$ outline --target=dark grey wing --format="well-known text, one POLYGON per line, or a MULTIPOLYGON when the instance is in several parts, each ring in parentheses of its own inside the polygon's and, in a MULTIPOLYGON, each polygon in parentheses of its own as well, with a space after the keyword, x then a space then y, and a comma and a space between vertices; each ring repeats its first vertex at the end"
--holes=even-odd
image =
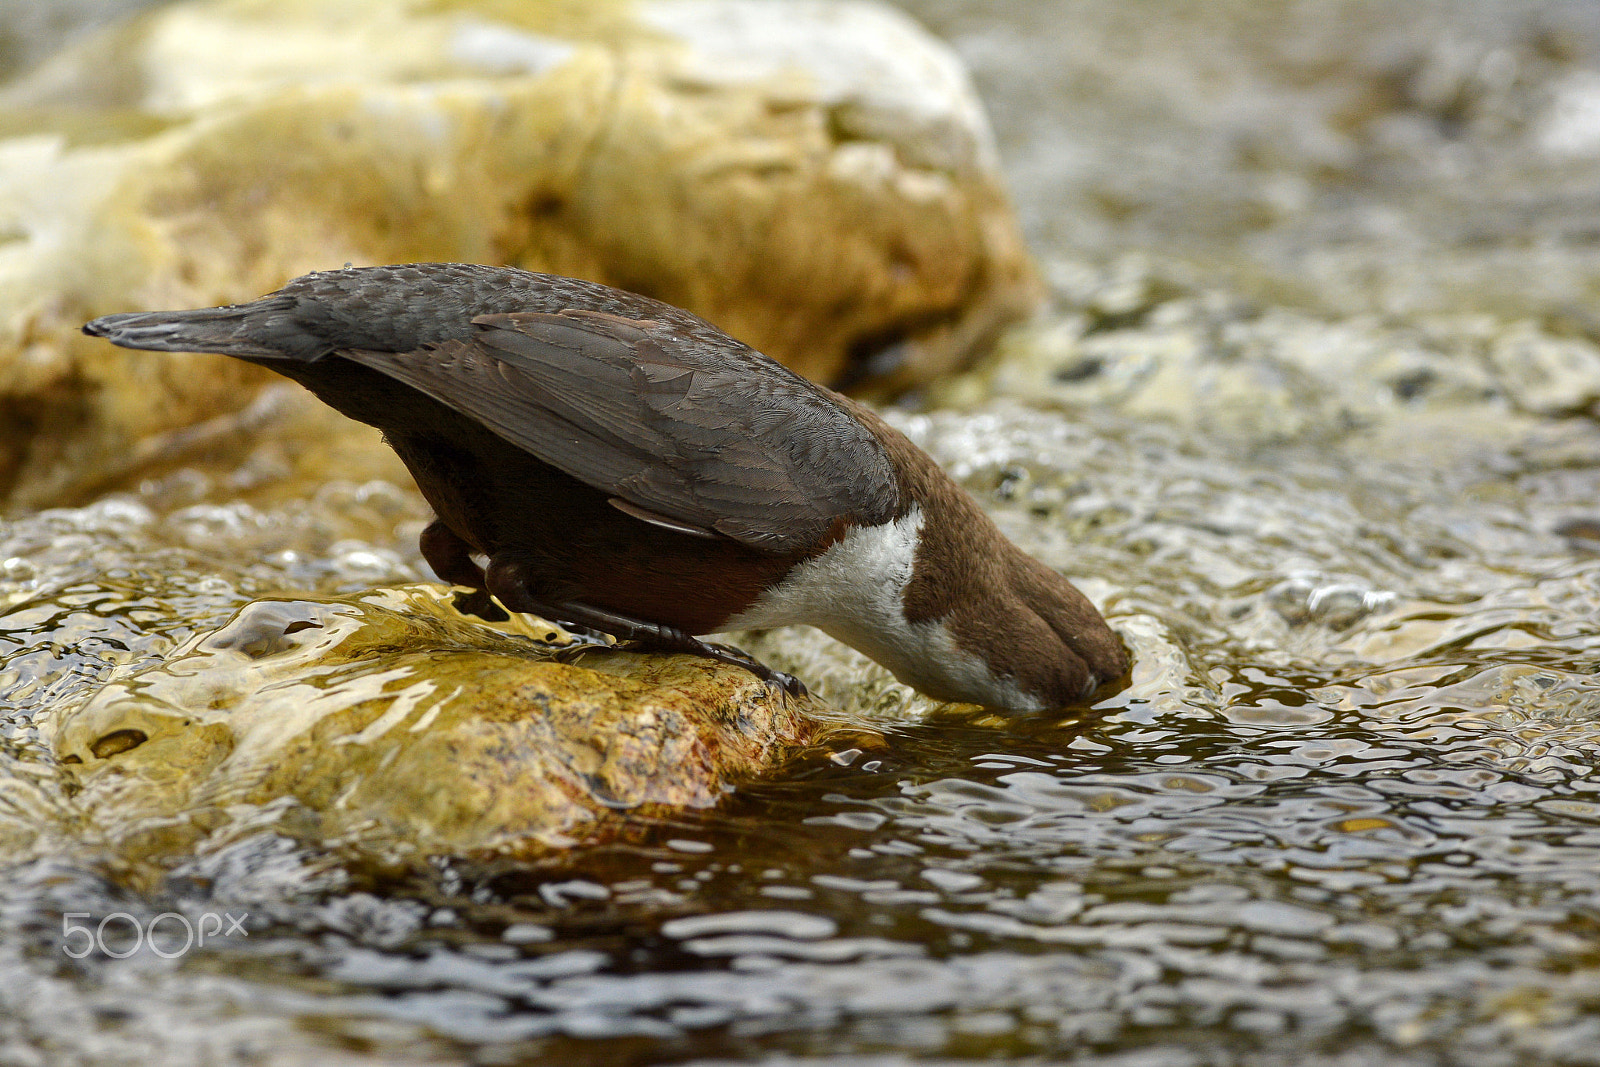
POLYGON ((339 354, 416 388, 564 472, 649 513, 692 527, 714 531, 759 550, 783 554, 800 552, 827 538, 839 516, 869 526, 893 517, 899 494, 889 461, 876 437, 821 390, 732 339, 686 338, 667 323, 570 309, 556 314, 524 313, 478 316, 476 336, 402 353, 346 350, 339 354))

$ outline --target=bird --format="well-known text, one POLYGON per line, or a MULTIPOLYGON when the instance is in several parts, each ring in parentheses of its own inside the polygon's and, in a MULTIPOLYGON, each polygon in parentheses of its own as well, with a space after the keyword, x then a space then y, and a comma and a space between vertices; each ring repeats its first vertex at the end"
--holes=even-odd
POLYGON ((502 608, 598 632, 645 650, 685 652, 744 667, 770 684, 801 694, 803 683, 703 634, 808 624, 867 655, 909 686, 939 701, 977 704, 1009 715, 1033 715, 1077 705, 1130 668, 1126 647, 1089 600, 1060 573, 1019 550, 933 459, 869 407, 803 378, 692 313, 651 298, 586 280, 478 264, 418 263, 314 271, 253 302, 204 309, 114 314, 88 321, 82 331, 130 349, 220 354, 266 367, 304 386, 340 413, 381 430, 437 516, 420 534, 420 552, 441 580, 462 588, 456 607, 489 622, 504 621, 502 608))

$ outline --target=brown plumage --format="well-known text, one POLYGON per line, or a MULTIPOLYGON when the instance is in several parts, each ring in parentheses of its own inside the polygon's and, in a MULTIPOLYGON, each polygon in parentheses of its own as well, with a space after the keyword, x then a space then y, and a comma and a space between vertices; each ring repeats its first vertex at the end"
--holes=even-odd
POLYGON ((685 311, 598 284, 504 268, 456 264, 418 264, 321 272, 297 279, 276 293, 237 307, 106 316, 84 330, 130 348, 219 353, 261 364, 301 383, 340 412, 381 429, 439 516, 422 537, 423 554, 443 579, 472 590, 461 606, 491 619, 499 616, 489 593, 505 605, 667 648, 714 656, 794 686, 739 653, 692 638, 734 624, 812 621, 873 651, 872 627, 910 629, 878 655, 893 670, 952 700, 1024 692, 1029 707, 1064 703, 1125 669, 1125 652, 1095 611, 1063 578, 1017 551, 925 455, 864 408, 807 381, 685 311), (957 565, 994 568, 1044 599, 1038 612, 1005 596, 961 614, 945 595, 953 586, 917 566, 977 552, 957 565), (851 581, 880 584, 893 578, 835 566, 911 525, 897 607, 851 609, 851 581), (899 661, 948 636, 965 652, 997 665, 1005 685, 981 693, 899 661), (792 609, 789 580, 822 568, 837 587, 838 608, 792 609), (975 652, 988 629, 1022 639, 1004 656, 975 652), (1063 660, 1036 683, 1018 657, 1063 660), (923 518, 947 513, 960 529, 923 518))

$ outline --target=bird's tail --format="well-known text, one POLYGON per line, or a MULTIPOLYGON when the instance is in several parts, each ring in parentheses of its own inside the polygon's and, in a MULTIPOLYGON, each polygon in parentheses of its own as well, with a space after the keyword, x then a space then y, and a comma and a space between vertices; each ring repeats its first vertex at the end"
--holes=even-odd
POLYGON ((258 321, 249 321, 262 311, 258 304, 178 311, 115 314, 93 319, 82 328, 84 332, 129 349, 223 354, 239 358, 284 358, 286 354, 281 348, 267 347, 249 335, 259 331, 258 321))

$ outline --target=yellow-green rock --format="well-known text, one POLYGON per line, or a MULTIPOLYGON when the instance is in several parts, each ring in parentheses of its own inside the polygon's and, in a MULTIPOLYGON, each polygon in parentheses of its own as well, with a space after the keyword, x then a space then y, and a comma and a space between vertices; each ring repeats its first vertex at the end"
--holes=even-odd
POLYGON ((526 636, 489 630, 455 614, 442 588, 411 587, 340 600, 259 600, 246 605, 225 626, 189 640, 158 665, 114 680, 53 724, 55 754, 76 781, 81 835, 135 861, 185 854, 199 843, 272 828, 330 847, 349 841, 367 854, 395 857, 536 850, 618 832, 631 814, 711 806, 738 782, 775 768, 817 730, 812 700, 775 693, 744 670, 685 656, 640 656, 599 647, 554 654, 544 638, 571 639, 534 619, 526 636))

